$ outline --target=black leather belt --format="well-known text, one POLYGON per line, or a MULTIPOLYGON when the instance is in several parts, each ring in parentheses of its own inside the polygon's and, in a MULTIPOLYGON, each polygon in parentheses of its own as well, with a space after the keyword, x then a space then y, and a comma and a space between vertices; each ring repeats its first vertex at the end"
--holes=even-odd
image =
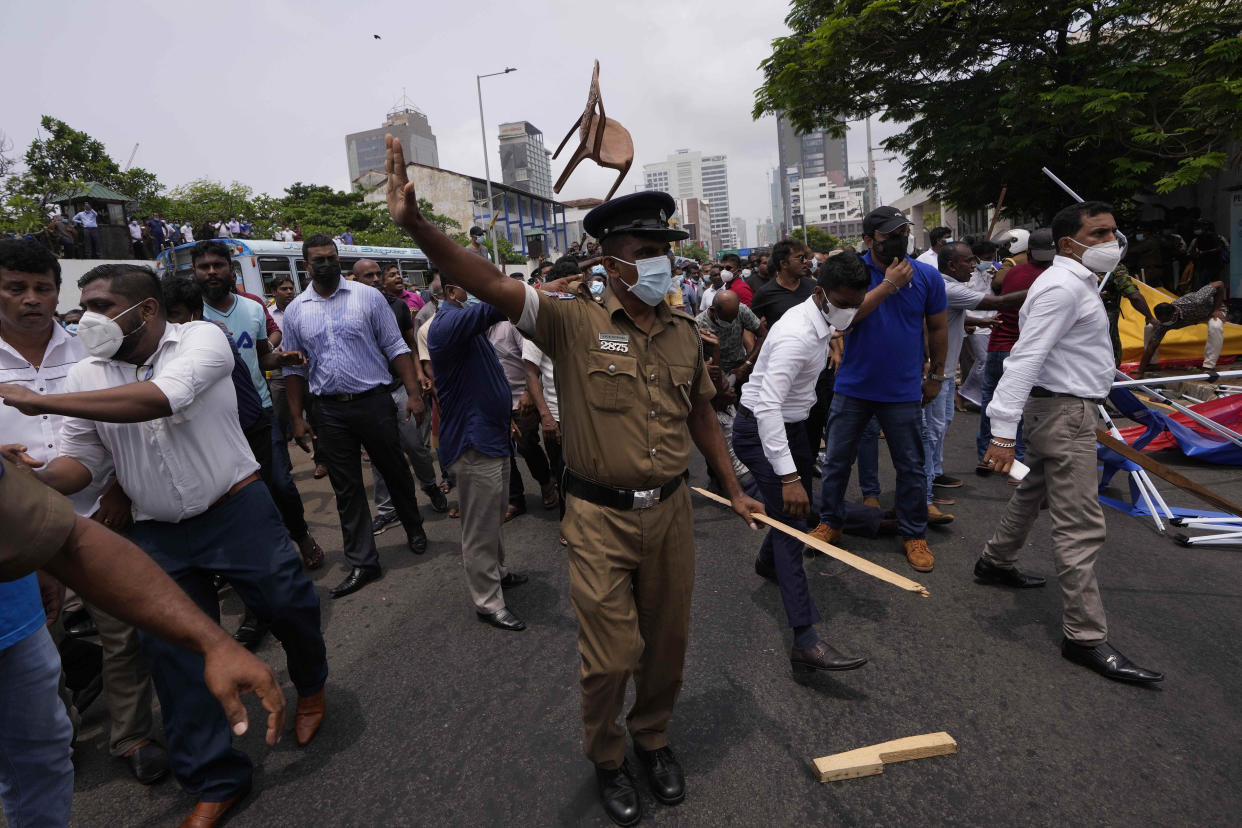
POLYGON ((337 402, 348 402, 361 399, 366 398, 380 394, 386 394, 390 393, 388 387, 381 385, 361 392, 340 394, 321 394, 316 396, 320 400, 325 400, 337 402))
POLYGON ((740 403, 737 403, 737 408, 738 412, 747 416, 755 420, 755 416, 752 411, 740 403))
POLYGON ((1052 391, 1041 386, 1035 386, 1031 389, 1030 396, 1044 398, 1060 397, 1078 399, 1082 399, 1097 405, 1103 405, 1106 400, 1098 398, 1087 398, 1072 394, 1052 391))
POLYGON ((632 490, 616 488, 595 482, 579 475, 566 468, 564 475, 563 488, 565 492, 598 505, 621 510, 637 510, 648 509, 668 499, 686 479, 688 473, 683 473, 661 487, 645 490, 632 490))

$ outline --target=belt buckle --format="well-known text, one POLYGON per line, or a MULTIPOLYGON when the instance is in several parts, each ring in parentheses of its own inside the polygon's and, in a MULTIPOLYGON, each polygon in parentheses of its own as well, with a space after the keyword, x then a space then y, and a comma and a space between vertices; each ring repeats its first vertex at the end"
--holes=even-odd
POLYGON ((643 510, 651 508, 659 502, 660 489, 656 489, 642 490, 633 492, 633 504, 632 508, 636 510, 643 510))

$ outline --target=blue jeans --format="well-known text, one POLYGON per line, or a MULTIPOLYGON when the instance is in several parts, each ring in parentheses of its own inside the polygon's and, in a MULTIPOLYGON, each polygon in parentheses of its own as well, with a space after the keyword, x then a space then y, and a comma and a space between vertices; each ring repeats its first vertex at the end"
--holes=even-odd
MULTIPOLYGON (((1010 352, 987 352, 986 364, 982 383, 981 398, 981 411, 979 431, 976 440, 978 460, 982 461, 987 449, 988 443, 991 436, 990 421, 986 412, 1003 372, 1003 364, 1010 352)), ((1023 461, 1025 457, 1025 444, 1023 440, 1023 422, 1019 420, 1016 435, 1015 458, 1023 461)))
MULTIPOLYGON (((142 521, 135 524, 129 537, 166 571, 206 615, 219 622, 219 602, 210 575, 221 574, 260 620, 270 623, 272 632, 285 649, 290 679, 302 698, 321 691, 328 673, 318 597, 266 487, 252 482, 203 514, 175 523, 142 521)), ((231 732, 221 706, 204 684, 202 656, 145 633, 139 633, 161 704, 172 770, 183 789, 205 801, 224 801, 250 788, 253 767, 247 755, 232 747, 231 732)))
MULTIPOLYGON (((881 492, 879 477, 879 464, 878 445, 881 427, 878 421, 873 417, 866 426, 859 441, 857 462, 860 491, 864 497, 878 497, 881 492)), ((827 435, 824 442, 827 446, 827 435)))
POLYGON ((46 628, 41 627, 32 634, 0 652, 0 799, 8 825, 24 828, 59 828, 68 825, 73 791, 74 772, 70 757, 73 729, 58 693, 61 671, 60 657, 46 628))
POLYGON ((951 380, 941 384, 941 389, 936 398, 923 408, 923 443, 925 459, 925 472, 927 480, 927 503, 932 503, 934 479, 942 474, 943 445, 948 426, 952 421, 954 413, 954 399, 955 383, 951 380))
MULTIPOLYGON (((762 543, 758 557, 764 562, 774 565, 784 607, 790 627, 810 626, 822 620, 810 594, 802 559, 804 543, 770 528, 762 543)), ((805 532, 805 519, 791 517, 784 513, 783 485, 764 453, 755 418, 749 413, 739 412, 733 423, 733 444, 739 460, 747 466, 760 490, 767 514, 805 532)), ((804 422, 785 424, 786 437, 797 470, 810 500, 811 471, 815 461, 804 422)))
POLYGON ((921 539, 925 537, 927 523, 926 478, 922 432, 922 409, 919 401, 901 402, 878 402, 836 393, 830 410, 827 429, 827 445, 821 492, 821 521, 832 528, 843 528, 846 520, 844 501, 851 468, 859 451, 860 440, 872 418, 876 418, 884 432, 897 478, 896 509, 900 535, 905 539, 921 539))

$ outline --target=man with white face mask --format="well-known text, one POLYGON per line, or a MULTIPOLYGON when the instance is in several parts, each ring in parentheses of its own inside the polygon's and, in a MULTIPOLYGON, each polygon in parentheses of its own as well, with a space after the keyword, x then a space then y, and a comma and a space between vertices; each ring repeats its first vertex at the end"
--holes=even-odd
POLYGON ((1107 624, 1093 565, 1106 533, 1105 519, 1097 497, 1096 410, 1111 390, 1114 368, 1107 314, 1097 292, 1097 274, 1109 273, 1120 262, 1121 250, 1110 204, 1086 201, 1060 211, 1051 222, 1058 255, 1033 284, 1020 313, 1021 335, 1005 362, 1003 374, 987 410, 992 434, 983 464, 1003 474, 1012 468, 1017 422, 1024 418, 1029 472, 1010 501, 999 526, 973 568, 978 582, 1013 588, 1042 587, 1046 580, 1017 570, 1018 556, 1046 498, 1053 522, 1052 545, 1063 598, 1063 657, 1115 680, 1157 683, 1164 675, 1135 665, 1108 643, 1107 624))

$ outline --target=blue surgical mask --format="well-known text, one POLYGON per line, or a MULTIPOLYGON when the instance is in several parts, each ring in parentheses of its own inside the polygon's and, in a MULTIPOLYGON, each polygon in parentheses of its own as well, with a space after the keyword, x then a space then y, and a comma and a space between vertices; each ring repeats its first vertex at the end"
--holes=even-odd
POLYGON ((68 332, 76 334, 78 327, 78 323, 66 323, 63 328, 68 332))
POLYGON ((467 297, 464 303, 463 302, 463 307, 469 307, 477 304, 481 302, 479 298, 467 292, 467 297))
POLYGON ((638 272, 638 279, 634 285, 627 285, 628 289, 641 301, 654 308, 662 303, 667 292, 672 274, 672 266, 668 256, 662 255, 629 262, 615 257, 611 257, 616 261, 634 266, 638 272))
POLYGON ((604 282, 597 280, 593 280, 590 284, 590 292, 596 296, 602 295, 604 291, 604 282))

